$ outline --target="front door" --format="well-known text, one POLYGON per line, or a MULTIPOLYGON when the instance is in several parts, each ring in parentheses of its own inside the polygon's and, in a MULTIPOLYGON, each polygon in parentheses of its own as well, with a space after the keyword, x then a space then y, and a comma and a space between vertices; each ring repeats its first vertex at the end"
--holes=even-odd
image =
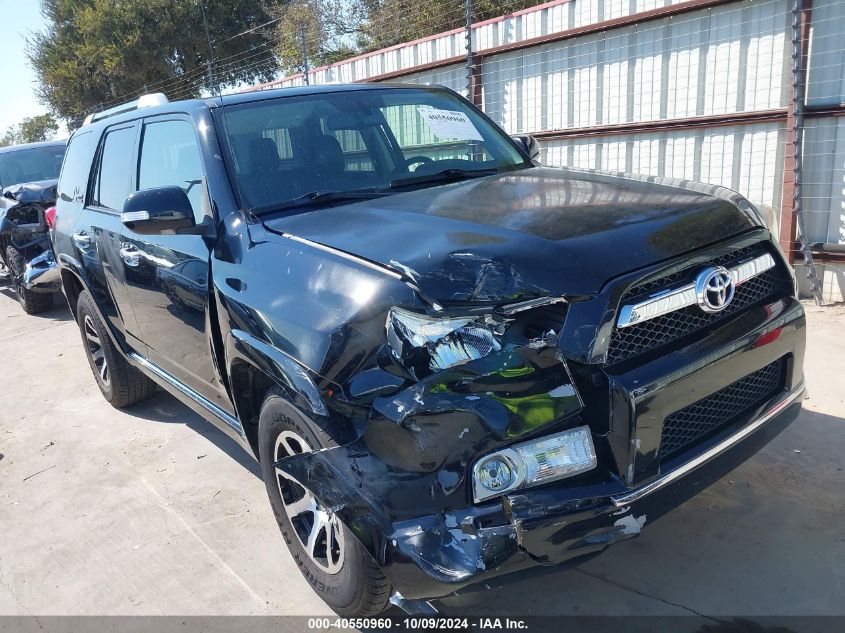
MULTIPOLYGON (((174 234, 142 235, 124 227, 121 234, 121 249, 128 292, 140 327, 150 361, 218 406, 231 413, 232 408, 214 369, 209 330, 208 298, 210 249, 204 238, 198 235, 174 234)), ((193 121, 186 117, 156 117, 144 121, 139 143, 137 189, 177 185, 185 190, 191 202, 197 224, 211 214, 201 154, 193 121)))

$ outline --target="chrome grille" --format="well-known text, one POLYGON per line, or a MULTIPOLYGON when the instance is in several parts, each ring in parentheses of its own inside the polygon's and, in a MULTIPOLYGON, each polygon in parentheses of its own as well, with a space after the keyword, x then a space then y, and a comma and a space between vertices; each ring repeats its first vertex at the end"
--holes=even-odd
MULTIPOLYGON (((680 271, 639 285, 628 290, 622 300, 648 294, 689 281, 690 271, 685 269, 680 271)), ((728 266, 736 262, 758 256, 767 252, 762 244, 753 244, 707 261, 702 267, 711 266, 728 266)))
POLYGON ((701 441, 714 432, 729 425, 744 413, 754 407, 759 406, 774 396, 784 385, 783 358, 772 363, 717 392, 665 418, 662 432, 659 456, 661 460, 667 459, 701 441))
MULTIPOLYGON (((787 294, 788 285, 782 272, 776 267, 748 280, 737 287, 732 301, 725 310, 715 313, 708 313, 695 306, 690 306, 623 328, 615 327, 612 333, 607 354, 607 364, 614 364, 656 349, 689 335, 693 334, 739 313, 755 304, 787 294)), ((623 305, 632 299, 690 282, 696 272, 708 266, 729 266, 768 252, 762 244, 756 244, 702 263, 693 269, 687 269, 671 275, 639 285, 626 292, 619 305, 623 305)))

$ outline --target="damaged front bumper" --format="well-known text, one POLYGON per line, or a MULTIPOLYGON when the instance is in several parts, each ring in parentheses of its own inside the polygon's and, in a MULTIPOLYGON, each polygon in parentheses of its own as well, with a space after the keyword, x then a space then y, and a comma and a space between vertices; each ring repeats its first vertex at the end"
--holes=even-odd
POLYGON ((61 283, 60 272, 51 250, 47 250, 27 262, 22 277, 22 284, 25 289, 31 291, 48 293, 61 291, 61 283))
POLYGON ((510 494, 496 503, 461 508, 401 521, 392 521, 382 501, 388 490, 395 503, 406 504, 424 493, 419 476, 387 467, 381 468, 362 440, 343 446, 282 460, 278 466, 315 493, 324 506, 337 513, 381 565, 396 590, 406 599, 427 599, 446 595, 465 586, 536 565, 557 565, 595 553, 639 534, 641 528, 727 474, 773 439, 799 415, 803 383, 770 404, 741 429, 699 447, 696 454, 653 481, 631 490, 617 480, 597 485, 556 485, 510 494))
POLYGON ((581 366, 571 373, 554 350, 511 350, 428 377, 394 395, 374 399, 361 437, 346 445, 282 459, 276 465, 314 494, 324 508, 336 514, 371 554, 404 599, 417 600, 444 596, 464 586, 536 565, 555 565, 577 560, 637 535, 643 526, 685 501, 753 455, 798 416, 804 391, 802 370, 805 320, 800 303, 790 297, 752 309, 701 340, 642 364, 602 370, 605 386, 581 366), (472 504, 472 465, 477 459, 507 445, 584 425, 590 425, 599 465, 589 472, 536 487, 520 489, 481 503, 472 504), (773 364, 781 368, 777 388, 717 430, 679 452, 660 457, 661 429, 666 418, 773 364), (612 404, 598 406, 602 389, 612 404))

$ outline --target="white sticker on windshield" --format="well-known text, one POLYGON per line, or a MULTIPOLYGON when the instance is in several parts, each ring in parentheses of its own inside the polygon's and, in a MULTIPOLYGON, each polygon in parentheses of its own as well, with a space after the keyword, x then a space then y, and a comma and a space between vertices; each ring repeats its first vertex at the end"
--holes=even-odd
POLYGON ((443 140, 447 139, 474 140, 482 141, 483 137, 469 119, 465 113, 458 111, 451 111, 439 109, 428 106, 419 106, 417 110, 424 121, 438 139, 443 140))

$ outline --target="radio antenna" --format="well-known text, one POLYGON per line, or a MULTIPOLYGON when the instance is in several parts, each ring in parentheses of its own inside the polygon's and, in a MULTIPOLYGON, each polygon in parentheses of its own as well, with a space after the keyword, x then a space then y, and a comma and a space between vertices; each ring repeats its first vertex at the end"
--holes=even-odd
POLYGON ((216 95, 219 99, 221 95, 220 85, 216 81, 214 69, 214 56, 208 23, 205 6, 203 0, 199 0, 199 4, 202 14, 204 27, 206 35, 208 52, 207 65, 208 69, 209 85, 213 94, 216 90, 216 95))

